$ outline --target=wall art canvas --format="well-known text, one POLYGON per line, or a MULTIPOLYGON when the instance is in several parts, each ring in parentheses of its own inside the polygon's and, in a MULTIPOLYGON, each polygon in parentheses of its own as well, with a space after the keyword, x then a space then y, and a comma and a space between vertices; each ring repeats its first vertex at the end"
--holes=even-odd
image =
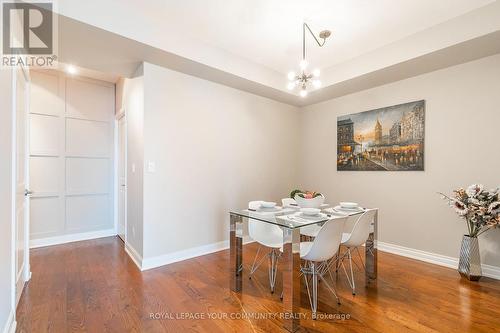
POLYGON ((337 117, 337 171, 424 171, 425 100, 417 101, 343 116, 337 117))

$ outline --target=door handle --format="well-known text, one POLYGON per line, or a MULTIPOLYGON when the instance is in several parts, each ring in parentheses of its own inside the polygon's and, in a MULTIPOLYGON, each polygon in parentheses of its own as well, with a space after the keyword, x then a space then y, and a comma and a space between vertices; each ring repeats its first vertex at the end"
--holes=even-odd
POLYGON ((25 189, 25 193, 24 194, 25 196, 29 196, 29 195, 33 194, 33 192, 27 189, 25 189))

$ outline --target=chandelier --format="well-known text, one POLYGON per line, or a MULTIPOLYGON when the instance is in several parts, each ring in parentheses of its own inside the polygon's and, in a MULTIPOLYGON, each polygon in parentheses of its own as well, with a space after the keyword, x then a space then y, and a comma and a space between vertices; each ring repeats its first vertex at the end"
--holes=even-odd
POLYGON ((331 35, 331 31, 327 30, 324 30, 319 33, 319 40, 315 35, 305 21, 303 24, 303 40, 302 47, 303 45, 302 59, 299 64, 300 70, 299 75, 292 71, 288 73, 289 82, 287 86, 288 90, 293 90, 298 87, 301 91, 299 93, 301 97, 306 97, 308 93, 308 87, 311 83, 314 88, 321 88, 321 82, 319 79, 320 74, 320 70, 318 69, 313 70, 311 73, 306 72, 308 65, 306 58, 306 44, 305 42, 306 28, 313 37, 320 48, 325 44, 327 38, 331 35))

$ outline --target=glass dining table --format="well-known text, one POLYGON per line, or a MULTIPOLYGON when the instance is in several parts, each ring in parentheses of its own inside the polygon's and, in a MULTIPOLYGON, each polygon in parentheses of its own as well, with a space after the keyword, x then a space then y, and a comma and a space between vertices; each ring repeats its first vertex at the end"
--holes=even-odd
MULTIPOLYGON (((257 210, 230 210, 230 289, 235 292, 243 292, 243 281, 244 271, 242 258, 244 249, 243 245, 248 233, 248 220, 280 226, 283 232, 283 252, 281 258, 281 267, 283 279, 283 311, 282 316, 284 327, 287 331, 294 332, 299 329, 301 315, 300 311, 301 299, 301 286, 300 269, 301 265, 300 252, 300 228, 312 225, 321 225, 328 221, 337 217, 360 215, 364 210, 349 213, 338 212, 333 208, 325 208, 317 218, 298 218, 298 207, 285 207, 274 211, 269 209, 257 210)), ((377 277, 377 229, 378 211, 377 209, 369 236, 365 243, 365 280, 367 286, 374 285, 377 277)))

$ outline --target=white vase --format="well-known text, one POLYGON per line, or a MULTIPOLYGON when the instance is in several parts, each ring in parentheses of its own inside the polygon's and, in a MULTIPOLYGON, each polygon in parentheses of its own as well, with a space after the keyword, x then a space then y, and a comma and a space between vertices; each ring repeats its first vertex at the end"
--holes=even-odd
POLYGON ((303 198, 297 195, 296 194, 294 198, 300 208, 318 208, 324 203, 325 199, 326 198, 322 195, 318 196, 314 198, 310 199, 303 198))

